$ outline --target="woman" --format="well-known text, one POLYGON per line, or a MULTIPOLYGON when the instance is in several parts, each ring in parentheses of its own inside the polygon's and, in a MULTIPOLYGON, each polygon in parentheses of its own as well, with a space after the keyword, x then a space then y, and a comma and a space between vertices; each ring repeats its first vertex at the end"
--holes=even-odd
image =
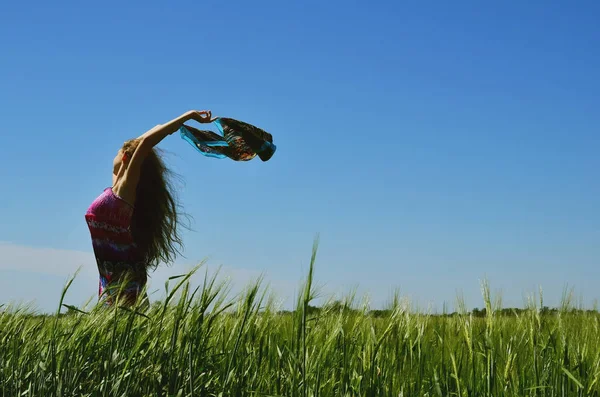
MULTIPOLYGON (((138 301, 147 281, 147 270, 156 268, 160 262, 170 263, 178 252, 176 245, 183 246, 178 230, 179 215, 177 211, 177 205, 167 176, 169 172, 154 148, 160 142, 167 136, 177 131, 185 121, 194 120, 203 123, 213 122, 210 111, 190 111, 165 124, 156 126, 139 137, 125 142, 113 160, 112 186, 104 190, 102 194, 93 201, 85 216, 90 232, 99 273, 99 298, 105 298, 105 304, 112 305, 118 300, 120 304, 133 305, 138 301)), ((143 295, 147 304, 147 294, 143 295)))

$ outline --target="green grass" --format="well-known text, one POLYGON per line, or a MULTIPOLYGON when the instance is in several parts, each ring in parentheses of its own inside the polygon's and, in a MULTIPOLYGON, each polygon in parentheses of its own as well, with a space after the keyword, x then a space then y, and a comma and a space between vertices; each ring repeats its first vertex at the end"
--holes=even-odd
POLYGON ((536 302, 527 309, 509 316, 500 313, 498 302, 492 302, 487 285, 483 285, 484 317, 477 317, 463 309, 452 315, 432 315, 410 311, 404 301, 396 297, 385 312, 373 312, 351 300, 317 309, 310 306, 314 299, 312 278, 316 249, 315 245, 308 277, 298 298, 295 311, 279 313, 259 282, 248 287, 243 295, 229 300, 227 284, 218 283, 216 276, 207 277, 203 285, 191 291, 187 275, 171 279, 166 300, 142 312, 123 308, 71 308, 68 315, 34 316, 21 307, 0 308, 0 396, 398 396, 600 396, 600 319, 597 313, 572 310, 567 304, 551 314, 543 314, 536 302))

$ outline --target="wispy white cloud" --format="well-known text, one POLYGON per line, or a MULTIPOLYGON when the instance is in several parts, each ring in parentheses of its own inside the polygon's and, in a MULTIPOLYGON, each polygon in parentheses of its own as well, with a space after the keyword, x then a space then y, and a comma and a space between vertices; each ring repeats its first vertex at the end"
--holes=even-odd
MULTIPOLYGON (((63 250, 41 247, 34 247, 4 242, 0 242, 0 271, 7 270, 35 272, 52 275, 65 276, 72 274, 81 266, 86 274, 88 269, 96 270, 93 267, 95 263, 94 255, 90 252, 86 252, 70 250, 63 250)), ((91 270, 89 274, 94 274, 91 270)))
MULTIPOLYGON (((79 306, 90 300, 97 300, 98 274, 94 256, 90 248, 90 252, 21 245, 0 241, 0 304, 10 302, 28 302, 41 311, 55 311, 65 283, 79 270, 79 271, 66 296, 67 303, 79 306)), ((262 286, 275 295, 276 301, 282 308, 289 309, 293 307, 300 288, 302 279, 290 276, 286 278, 276 277, 259 269, 246 268, 241 265, 221 264, 213 260, 206 262, 190 280, 192 288, 202 284, 207 273, 210 277, 218 271, 217 281, 228 280, 232 296, 243 291, 245 287, 262 276, 262 286)), ((315 288, 320 292, 317 300, 312 304, 320 304, 334 296, 340 297, 347 296, 353 287, 357 287, 357 300, 361 302, 367 293, 373 298, 372 305, 379 306, 386 300, 390 292, 381 287, 375 289, 375 295, 357 285, 346 285, 337 281, 323 283, 315 279, 315 288)), ((163 266, 149 274, 149 292, 152 301, 163 299, 165 295, 165 283, 169 277, 188 273, 197 263, 177 263, 171 266, 163 266)), ((176 285, 177 279, 171 285, 176 285)))
MULTIPOLYGON (((66 303, 79 306, 90 300, 97 300, 98 274, 94 256, 90 248, 89 252, 20 245, 0 241, 0 304, 10 302, 28 302, 41 311, 55 311, 63 288, 70 277, 79 269, 78 273, 66 296, 66 303)), ((211 259, 189 280, 193 288, 203 283, 206 273, 211 276, 219 270, 217 281, 229 280, 232 296, 240 292, 251 283, 263 276, 262 285, 275 295, 276 301, 282 308, 290 309, 294 306, 301 284, 297 277, 275 278, 270 274, 259 269, 246 268, 241 265, 221 264, 211 259)), ((356 287, 356 304, 361 303, 366 296, 373 307, 379 307, 387 301, 392 291, 384 286, 371 283, 363 279, 362 284, 368 283, 366 288, 358 283, 350 284, 335 280, 326 282, 316 279, 315 289, 321 293, 313 304, 320 304, 334 296, 344 297, 356 287)), ((163 266, 149 274, 149 291, 152 302, 165 298, 165 283, 169 277, 188 273, 197 263, 177 263, 171 266, 163 266)), ((177 279, 171 285, 177 284, 177 279)))
MULTIPOLYGON (((21 245, 0 241, 0 304, 10 302, 27 302, 42 311, 55 310, 61 292, 67 280, 79 271, 67 295, 67 301, 72 304, 79 305, 96 296, 98 285, 98 274, 93 252, 87 252, 21 245)), ((289 307, 299 286, 295 280, 275 280, 258 270, 225 265, 221 266, 209 262, 204 264, 191 279, 191 285, 195 287, 203 282, 207 271, 210 277, 218 270, 217 280, 227 280, 230 284, 232 294, 240 292, 250 283, 263 276, 263 285, 276 295, 282 305, 289 307)), ((171 266, 160 267, 149 275, 149 289, 152 301, 165 297, 164 286, 168 278, 172 276, 188 273, 195 265, 177 263, 171 266)))

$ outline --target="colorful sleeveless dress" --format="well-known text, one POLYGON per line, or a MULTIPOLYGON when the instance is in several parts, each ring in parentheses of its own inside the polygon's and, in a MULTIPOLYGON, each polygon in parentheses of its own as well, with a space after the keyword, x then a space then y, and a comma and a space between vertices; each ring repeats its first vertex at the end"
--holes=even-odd
POLYGON ((137 301, 147 281, 146 267, 144 262, 144 258, 134 241, 131 230, 131 223, 134 207, 113 192, 112 187, 104 189, 102 194, 95 199, 87 210, 85 217, 91 236, 93 248, 99 273, 99 299, 105 298, 104 304, 112 305, 119 289, 121 290, 120 303, 132 304, 137 301), (129 280, 125 286, 121 284, 125 277, 129 280))

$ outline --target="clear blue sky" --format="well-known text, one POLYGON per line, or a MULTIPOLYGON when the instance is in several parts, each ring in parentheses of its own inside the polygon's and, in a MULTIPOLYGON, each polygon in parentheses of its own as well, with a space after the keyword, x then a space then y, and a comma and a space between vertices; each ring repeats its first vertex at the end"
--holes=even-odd
MULTIPOLYGON (((305 272, 314 235, 322 235, 316 275, 325 290, 346 290, 355 285, 371 294, 374 306, 384 303, 393 287, 422 304, 452 302, 461 289, 469 305, 481 307, 479 280, 488 276, 493 290, 502 290, 505 304, 522 306, 523 295, 542 287, 549 304, 557 303, 567 283, 589 303, 600 297, 600 185, 598 181, 600 140, 600 5, 596 2, 420 2, 255 2, 104 2, 18 3, 5 2, 0 13, 0 113, 1 117, 0 164, 3 187, 0 197, 0 272, 0 301, 37 299, 39 307, 51 307, 68 273, 59 255, 87 255, 93 250, 83 214, 90 203, 111 181, 112 160, 121 143, 190 109, 211 109, 214 115, 234 117, 257 125, 271 132, 279 149, 270 162, 237 163, 200 156, 176 134, 160 145, 170 152, 167 161, 185 180, 180 196, 185 210, 195 218, 194 231, 185 233, 186 255, 177 262, 189 265, 208 256, 210 264, 229 266, 234 274, 263 272, 282 285, 295 285, 305 272), (45 264, 50 251, 56 263, 45 264)), ((72 293, 88 296, 96 294, 95 263, 85 260, 90 279, 72 293)))

